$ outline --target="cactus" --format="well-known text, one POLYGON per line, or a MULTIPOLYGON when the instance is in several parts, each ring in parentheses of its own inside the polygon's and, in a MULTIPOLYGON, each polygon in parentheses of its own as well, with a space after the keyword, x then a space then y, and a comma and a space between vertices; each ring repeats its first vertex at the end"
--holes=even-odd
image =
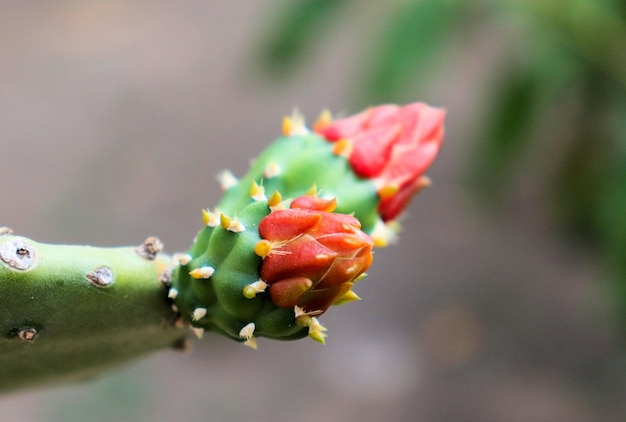
POLYGON ((354 116, 334 121, 325 111, 309 131, 298 114, 283 119, 283 135, 258 157, 247 175, 238 181, 229 171, 219 176, 225 193, 216 208, 201 210, 203 227, 187 252, 171 256, 161 253, 162 243, 153 236, 137 247, 103 248, 41 244, 13 234, 7 227, 0 230, 0 392, 45 383, 86 378, 116 364, 165 347, 186 347, 189 328, 200 338, 207 331, 217 332, 256 349, 258 337, 286 340, 308 337, 324 344, 327 331, 318 318, 332 306, 360 299, 352 289, 372 263, 372 247, 387 245, 395 236, 396 221, 413 194, 429 184, 423 174, 437 154, 443 137, 443 111, 418 103, 401 107, 393 105, 377 106, 354 116))

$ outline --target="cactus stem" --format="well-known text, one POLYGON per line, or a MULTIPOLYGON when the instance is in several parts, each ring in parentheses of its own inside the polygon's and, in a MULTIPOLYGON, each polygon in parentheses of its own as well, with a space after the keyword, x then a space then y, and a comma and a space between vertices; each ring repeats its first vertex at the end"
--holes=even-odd
POLYGON ((252 181, 250 191, 250 197, 256 201, 263 201, 267 199, 265 195, 265 190, 262 184, 257 184, 257 182, 256 181, 252 181))
POLYGON ((13 230, 10 228, 6 226, 0 226, 0 236, 10 236, 13 234, 13 230))
POLYGON ((36 337, 38 333, 37 329, 33 328, 26 328, 28 329, 23 329, 18 332, 17 336, 20 340, 29 342, 35 340, 36 337))
POLYGON ((187 254, 177 255, 177 259, 180 264, 180 265, 184 266, 190 263, 193 258, 191 255, 187 254))
POLYGON ((207 308, 195 308, 192 314, 192 319, 193 321, 197 321, 205 317, 207 313, 207 308))
POLYGON ((352 153, 353 149, 353 145, 352 141, 344 138, 343 138, 334 143, 333 149, 333 153, 338 156, 342 156, 348 158, 349 158, 352 153))
POLYGON ((93 286, 100 287, 106 287, 114 283, 114 276, 112 270, 108 267, 104 266, 100 266, 86 275, 86 277, 93 286))
POLYGON ((204 334, 204 329, 200 327, 196 327, 190 326, 190 328, 194 334, 195 334, 198 339, 202 339, 204 334))
POLYGON ((251 299, 255 297, 258 293, 262 293, 266 290, 268 285, 263 280, 259 280, 257 281, 252 283, 243 288, 243 294, 245 298, 251 299))
POLYGON ((21 271, 25 271, 33 268, 37 261, 36 250, 22 239, 18 238, 4 243, 0 246, 0 260, 6 264, 10 269, 21 271))
POLYGON ((204 267, 197 268, 188 273, 194 278, 197 279, 208 279, 214 274, 215 270, 213 267, 209 266, 202 266, 204 267))
POLYGON ((228 170, 224 170, 217 177, 220 184, 222 191, 226 191, 234 186, 238 184, 238 179, 234 176, 232 172, 228 170))
POLYGON ((272 161, 268 163, 263 172, 263 176, 268 179, 278 176, 280 174, 281 170, 277 163, 273 161, 272 161))
POLYGON ((168 293, 168 298, 172 299, 172 300, 177 298, 179 292, 178 291, 176 288, 170 288, 169 292, 168 293))
POLYGON ((159 252, 163 251, 163 244, 158 237, 151 236, 146 239, 143 244, 136 248, 136 252, 142 257, 148 260, 154 260, 159 252))

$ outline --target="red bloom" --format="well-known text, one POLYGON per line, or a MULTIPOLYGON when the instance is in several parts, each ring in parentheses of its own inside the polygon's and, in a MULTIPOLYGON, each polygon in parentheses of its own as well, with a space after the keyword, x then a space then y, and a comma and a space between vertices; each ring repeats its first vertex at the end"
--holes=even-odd
POLYGON ((264 240, 260 241, 255 251, 264 258, 260 272, 261 279, 269 285, 269 294, 275 304, 280 307, 293 307, 297 305, 307 312, 321 314, 331 305, 346 296, 354 283, 372 263, 372 251, 373 242, 369 236, 360 230, 360 222, 355 218, 348 215, 333 213, 336 200, 326 200, 312 196, 302 196, 292 201, 290 209, 274 211, 264 218, 259 225, 259 233, 264 240))
POLYGON ((381 200, 378 211, 384 221, 393 220, 401 213, 415 193, 428 184, 427 180, 421 176, 433 162, 443 141, 445 111, 422 103, 414 103, 402 107, 395 105, 384 105, 371 108, 352 116, 332 122, 317 124, 315 130, 329 141, 334 142, 340 141, 336 152, 347 156, 353 169, 358 176, 374 180, 378 189, 381 200))

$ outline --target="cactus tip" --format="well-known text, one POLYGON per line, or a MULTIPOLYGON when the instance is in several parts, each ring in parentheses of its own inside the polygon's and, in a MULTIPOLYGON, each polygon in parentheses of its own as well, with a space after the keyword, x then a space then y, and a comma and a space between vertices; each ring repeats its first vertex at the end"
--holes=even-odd
POLYGON ((179 292, 178 291, 176 288, 170 288, 169 292, 168 293, 168 298, 172 299, 176 299, 178 295, 179 292))

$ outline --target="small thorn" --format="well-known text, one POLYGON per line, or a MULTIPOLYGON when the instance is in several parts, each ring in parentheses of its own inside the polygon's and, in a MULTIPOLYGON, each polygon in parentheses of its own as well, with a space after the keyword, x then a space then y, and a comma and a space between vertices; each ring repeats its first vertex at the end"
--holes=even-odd
POLYGON ((222 191, 226 191, 234 186, 238 184, 238 179, 234 176, 232 172, 228 170, 224 170, 217 177, 220 184, 222 191))
POLYGON ((184 266, 190 263, 193 258, 191 255, 188 254, 178 255, 177 257, 179 264, 184 266))
POLYGON ((248 339, 243 342, 244 345, 253 349, 254 350, 258 350, 258 348, 257 341, 255 337, 251 337, 253 338, 248 339))
POLYGON ((282 196, 278 190, 275 190, 273 194, 269 197, 268 202, 268 204, 269 208, 273 210, 276 207, 282 202, 282 196))
POLYGON ((179 308, 174 304, 172 304, 171 307, 172 311, 177 313, 179 310, 179 308))
POLYGON ((205 331, 203 328, 190 326, 190 328, 194 333, 198 339, 202 339, 205 331))
POLYGON ((281 170, 277 163, 272 161, 272 162, 268 163, 264 170, 263 174, 264 178, 265 178, 269 179, 277 176, 280 174, 281 170))
POLYGON ((305 195, 310 196, 317 196, 319 192, 317 188, 317 186, 315 182, 305 193, 305 195))
POLYGON ((325 338, 328 336, 324 333, 328 330, 324 326, 319 323, 318 319, 313 317, 309 326, 308 336, 314 340, 325 346, 325 338))
POLYGON ((254 250, 255 254, 262 258, 266 257, 270 254, 272 246, 271 242, 268 240, 263 239, 256 243, 254 250))
POLYGON ((395 185, 386 185, 384 186, 378 190, 378 194, 381 200, 386 199, 396 194, 399 190, 399 186, 395 185))
POLYGON ((176 288, 171 288, 168 293, 168 298, 172 299, 176 299, 178 295, 179 292, 178 291, 176 288))
POLYGON ((331 112, 327 109, 323 109, 320 114, 319 116, 313 125, 313 131, 318 133, 322 131, 328 127, 332 122, 332 116, 331 112))
POLYGON ((228 230, 231 224, 231 218, 227 216, 224 214, 220 214, 220 223, 223 229, 228 230))
POLYGON ((333 305, 339 306, 350 302, 356 301, 360 301, 361 299, 356 293, 351 290, 350 290, 342 296, 333 303, 333 305))
POLYGON ((195 308, 192 314, 192 319, 193 321, 197 321, 205 317, 207 313, 207 308, 195 308))
POLYGON ((263 280, 259 280, 244 287, 243 292, 244 297, 251 299, 255 297, 258 293, 262 293, 266 290, 268 285, 263 280))
POLYGON ((342 156, 348 158, 351 156, 353 149, 353 144, 351 140, 346 139, 342 138, 335 142, 333 146, 333 154, 338 156, 342 156))
POLYGON ((255 200, 256 201, 262 201, 267 199, 265 195, 265 190, 263 186, 256 183, 256 181, 252 181, 251 187, 249 193, 251 198, 255 200))
POLYGON ((296 305, 294 308, 294 312, 295 316, 296 324, 300 326, 309 327, 314 324, 316 320, 315 315, 319 315, 324 312, 320 310, 312 311, 306 311, 302 308, 296 305))
POLYGON ((226 230, 236 233, 244 232, 246 230, 245 225, 236 217, 238 216, 234 216, 226 230))
POLYGON ((375 247, 385 247, 397 240, 398 234, 400 229, 397 223, 390 222, 386 223, 381 220, 378 220, 375 225, 371 235, 375 247))
POLYGON ((204 224, 209 227, 216 227, 220 222, 217 212, 213 212, 207 209, 203 209, 202 212, 202 216, 204 224))
POLYGON ((291 116, 284 116, 282 124, 282 129, 283 135, 287 136, 300 135, 305 135, 310 133, 305 124, 304 118, 297 109, 294 109, 291 116))
POLYGON ((252 322, 243 327, 239 332, 239 336, 244 339, 250 339, 253 337, 255 329, 256 328, 254 323, 252 322))
POLYGON ((214 274, 215 270, 213 267, 209 266, 202 266, 204 267, 197 268, 189 272, 189 275, 196 279, 208 279, 214 274))

